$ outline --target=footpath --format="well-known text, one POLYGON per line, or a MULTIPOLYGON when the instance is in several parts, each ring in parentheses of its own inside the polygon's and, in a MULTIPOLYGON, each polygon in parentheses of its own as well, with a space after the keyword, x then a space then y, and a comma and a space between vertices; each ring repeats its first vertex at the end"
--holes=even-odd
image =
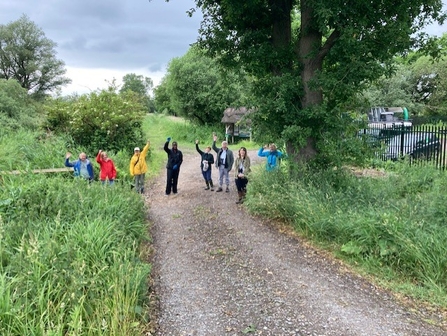
MULTIPOLYGON (((194 151, 184 151, 184 162, 181 168, 177 195, 164 196, 166 172, 151 182, 146 199, 149 207, 150 233, 152 237, 152 297, 154 306, 151 335, 168 336, 271 335, 322 336, 447 336, 447 331, 435 325, 441 317, 428 315, 417 309, 409 309, 399 304, 393 296, 352 273, 340 263, 312 248, 279 224, 266 221, 249 215, 242 206, 235 204, 237 193, 233 180, 230 193, 204 190, 205 184, 200 172, 200 156, 194 151)), ((256 151, 250 151, 249 155, 255 163, 263 160, 256 157, 256 151)), ((213 170, 213 180, 217 186, 217 171, 213 170)))

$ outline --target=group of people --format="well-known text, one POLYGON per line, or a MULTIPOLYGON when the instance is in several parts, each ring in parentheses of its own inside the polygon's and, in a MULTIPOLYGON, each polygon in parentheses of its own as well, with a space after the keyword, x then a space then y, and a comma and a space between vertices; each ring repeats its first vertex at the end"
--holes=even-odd
MULTIPOLYGON (((87 157, 86 153, 83 152, 79 154, 79 159, 74 161, 70 161, 71 153, 67 151, 65 158, 65 166, 73 168, 75 176, 81 177, 91 182, 94 180, 94 174, 93 165, 87 157)), ((105 151, 99 150, 96 157, 96 161, 100 167, 100 179, 104 185, 108 179, 109 184, 112 185, 116 177, 116 169, 113 160, 110 159, 105 151)))
MULTIPOLYGON (((245 147, 241 147, 235 160, 233 153, 228 147, 228 141, 222 141, 220 149, 216 146, 217 136, 213 133, 213 139, 212 146, 208 146, 202 151, 199 147, 199 140, 195 141, 196 149, 201 158, 200 165, 201 172, 205 182, 205 190, 215 191, 212 176, 212 166, 214 165, 218 171, 218 186, 215 192, 222 192, 225 184, 225 192, 230 192, 230 173, 233 169, 235 182, 238 194, 237 204, 243 203, 246 194, 248 181, 248 175, 251 170, 251 162, 245 147), (212 148, 216 153, 216 160, 211 152, 212 148)), ((164 145, 164 150, 168 156, 166 165, 167 175, 165 195, 177 194, 178 190, 178 181, 180 169, 183 162, 183 154, 179 149, 176 141, 172 142, 171 148, 168 147, 172 138, 168 137, 164 145)), ((134 153, 130 160, 129 166, 130 174, 134 179, 134 187, 136 192, 140 193, 144 193, 145 176, 147 172, 146 156, 150 148, 150 141, 148 140, 142 151, 139 147, 134 147, 134 153)), ((71 153, 67 152, 65 159, 65 166, 74 168, 74 174, 90 181, 94 179, 93 167, 85 153, 81 153, 78 160, 70 162, 71 153)), ((112 186, 116 177, 116 169, 113 160, 110 159, 105 151, 99 150, 95 160, 100 165, 100 179, 104 185, 107 181, 112 186)), ((275 144, 270 144, 262 147, 258 150, 258 156, 267 158, 266 167, 266 171, 271 171, 277 168, 280 160, 284 154, 276 148, 275 144)))
MULTIPOLYGON (((233 153, 228 147, 228 141, 222 141, 220 149, 216 145, 217 137, 214 133, 212 146, 207 146, 204 151, 200 150, 198 140, 195 141, 197 151, 201 157, 200 167, 206 184, 205 190, 209 190, 214 191, 214 186, 211 175, 213 163, 218 171, 218 187, 216 192, 222 192, 225 182, 225 193, 230 191, 230 173, 233 169, 235 182, 238 193, 238 197, 237 204, 243 203, 246 193, 246 189, 248 182, 248 175, 251 170, 251 162, 245 147, 241 147, 238 151, 238 155, 235 160, 233 153), (217 154, 215 161, 214 156, 210 152, 212 148, 217 154)), ((275 144, 270 144, 259 149, 258 156, 267 158, 266 170, 270 171, 274 169, 278 166, 279 161, 283 155, 282 152, 278 151, 275 144)))
MULTIPOLYGON (((139 147, 134 147, 134 153, 130 161, 130 173, 133 178, 134 176, 134 184, 135 190, 139 193, 144 193, 144 182, 147 169, 146 156, 150 147, 150 143, 149 139, 141 152, 139 147)), ((91 182, 94 180, 94 171, 92 163, 87 157, 86 153, 83 152, 79 154, 79 158, 74 161, 70 161, 72 154, 67 151, 65 158, 65 166, 73 168, 75 177, 80 177, 91 182)), ((106 151, 99 150, 96 156, 96 161, 99 165, 100 169, 99 177, 102 183, 105 184, 113 185, 116 178, 117 172, 115 165, 112 159, 109 158, 106 151)))

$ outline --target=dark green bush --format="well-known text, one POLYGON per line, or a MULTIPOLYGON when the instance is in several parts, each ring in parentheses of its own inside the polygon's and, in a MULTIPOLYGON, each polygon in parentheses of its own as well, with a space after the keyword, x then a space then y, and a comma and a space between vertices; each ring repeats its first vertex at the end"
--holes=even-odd
POLYGON ((46 106, 48 113, 47 127, 51 130, 59 134, 67 134, 71 136, 77 145, 87 148, 91 152, 96 153, 98 149, 103 149, 116 152, 122 149, 133 147, 136 142, 141 143, 146 142, 143 137, 142 124, 143 117, 145 113, 145 109, 137 95, 133 91, 128 91, 121 93, 117 93, 111 89, 95 92, 66 100, 61 98, 54 100, 48 101, 46 106))

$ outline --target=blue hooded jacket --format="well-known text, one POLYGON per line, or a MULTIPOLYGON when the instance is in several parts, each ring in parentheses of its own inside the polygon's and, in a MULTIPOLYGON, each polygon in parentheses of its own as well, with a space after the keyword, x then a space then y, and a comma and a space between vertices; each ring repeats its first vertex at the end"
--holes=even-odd
MULTIPOLYGON (((78 177, 79 175, 80 177, 81 164, 81 160, 78 159, 78 160, 71 162, 70 163, 69 158, 66 158, 65 161, 65 166, 68 167, 73 167, 74 169, 74 176, 78 177)), ((91 163, 87 158, 86 160, 86 164, 87 170, 89 174, 89 180, 93 180, 94 178, 94 176, 93 167, 91 163)))
POLYGON ((273 151, 268 150, 270 149, 264 150, 264 148, 260 148, 258 152, 258 156, 261 157, 267 157, 266 168, 267 171, 271 171, 277 168, 279 164, 279 158, 280 160, 283 156, 283 152, 277 150, 273 151))

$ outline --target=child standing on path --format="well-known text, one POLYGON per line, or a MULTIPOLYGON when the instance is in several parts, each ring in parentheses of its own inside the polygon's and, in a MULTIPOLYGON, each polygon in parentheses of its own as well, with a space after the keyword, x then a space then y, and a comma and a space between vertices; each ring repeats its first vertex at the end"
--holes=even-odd
POLYGON ((201 167, 202 174, 206 183, 206 187, 205 190, 209 190, 211 187, 211 191, 214 191, 214 188, 212 179, 211 175, 212 171, 212 166, 214 163, 214 156, 210 153, 211 149, 210 145, 206 147, 204 152, 200 150, 198 145, 199 141, 200 140, 196 140, 195 145, 196 143, 196 148, 197 152, 201 155, 201 163, 200 167, 201 167))

